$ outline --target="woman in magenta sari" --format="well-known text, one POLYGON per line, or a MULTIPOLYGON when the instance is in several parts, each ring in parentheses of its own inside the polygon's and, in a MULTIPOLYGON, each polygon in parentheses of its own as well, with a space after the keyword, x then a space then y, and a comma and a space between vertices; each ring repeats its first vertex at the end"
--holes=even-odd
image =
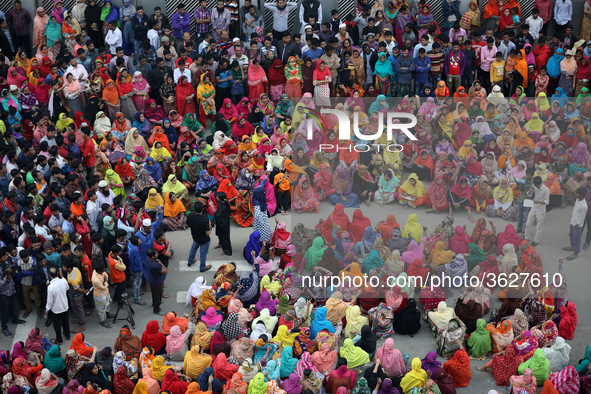
MULTIPOLYGON (((265 189, 267 208, 270 216, 274 215, 277 205, 274 186, 271 182, 265 182, 265 189)), ((267 175, 263 175, 255 185, 255 188, 261 184, 264 179, 267 179, 267 175)))
POLYGON ((405 27, 409 23, 414 23, 414 18, 407 4, 403 4, 398 13, 395 19, 394 23, 395 27, 395 31, 394 35, 398 43, 403 42, 402 37, 405 27))
POLYGON ((497 255, 502 256, 503 254, 503 246, 506 244, 513 244, 517 251, 522 240, 521 238, 517 233, 513 225, 509 223, 506 227, 504 232, 502 232, 497 235, 497 255))
POLYGON ((132 99, 137 110, 141 112, 144 112, 147 103, 149 99, 148 93, 150 92, 150 87, 147 81, 143 77, 141 72, 137 71, 134 74, 133 80, 131 84, 134 90, 134 95, 132 99))

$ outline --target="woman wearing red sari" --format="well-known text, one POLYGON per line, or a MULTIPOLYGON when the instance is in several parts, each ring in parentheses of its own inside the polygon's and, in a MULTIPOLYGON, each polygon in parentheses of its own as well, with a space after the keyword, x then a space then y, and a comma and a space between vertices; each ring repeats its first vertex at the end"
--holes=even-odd
POLYGON ((465 387, 469 384, 471 377, 470 362, 470 358, 465 349, 462 346, 461 349, 456 351, 453 357, 443 365, 445 370, 453 379, 456 387, 465 387))
POLYGON ((283 63, 280 59, 275 59, 271 67, 268 72, 269 88, 271 99, 276 106, 279 101, 281 96, 285 91, 285 86, 286 80, 283 63))
POLYGON ((253 59, 250 64, 248 68, 248 77, 249 95, 251 103, 254 107, 257 103, 258 105, 259 98, 262 94, 266 92, 268 84, 267 76, 264 70, 260 65, 259 60, 253 59))
POLYGON ((189 83, 186 76, 182 76, 179 81, 176 88, 177 108, 180 115, 184 116, 189 113, 196 113, 195 102, 195 90, 193 86, 189 83))
POLYGON ((317 230, 319 230, 326 240, 330 243, 333 241, 332 232, 336 226, 340 226, 339 232, 349 231, 350 222, 348 217, 344 210, 344 206, 341 204, 337 204, 332 212, 326 220, 320 222, 316 227, 317 230))
POLYGON ((120 176, 123 183, 128 184, 135 182, 136 177, 133 169, 129 163, 125 158, 120 158, 117 162, 114 171, 120 176))

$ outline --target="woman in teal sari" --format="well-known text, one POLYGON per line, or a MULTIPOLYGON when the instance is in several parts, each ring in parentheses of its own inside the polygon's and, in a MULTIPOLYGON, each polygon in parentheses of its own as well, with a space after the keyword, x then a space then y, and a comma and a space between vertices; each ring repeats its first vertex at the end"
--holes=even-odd
POLYGON ((45 32, 46 40, 46 45, 48 49, 53 55, 53 59, 59 54, 62 40, 63 40, 62 31, 61 25, 57 22, 56 17, 52 15, 46 26, 45 32))
POLYGON ((472 269, 479 264, 486 260, 487 257, 485 253, 478 245, 474 243, 469 243, 468 247, 470 251, 469 255, 467 259, 468 268, 468 272, 472 272, 472 269))
POLYGON ((373 73, 375 77, 375 85, 377 90, 387 97, 391 97, 391 87, 393 80, 395 77, 391 61, 386 58, 386 55, 383 51, 379 56, 378 60, 375 65, 373 73))

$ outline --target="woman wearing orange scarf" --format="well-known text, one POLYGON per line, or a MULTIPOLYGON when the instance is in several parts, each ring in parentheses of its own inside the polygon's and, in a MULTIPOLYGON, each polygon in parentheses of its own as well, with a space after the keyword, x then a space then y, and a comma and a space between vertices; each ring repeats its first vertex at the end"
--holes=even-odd
POLYGON ((230 202, 231 208, 234 212, 235 208, 234 201, 237 195, 238 195, 238 191, 235 188, 231 183, 229 179, 223 179, 220 184, 218 188, 217 192, 225 192, 228 200, 230 202))
POLYGON ((528 86, 528 66, 526 58, 525 50, 521 49, 517 54, 515 60, 515 64, 514 68, 519 74, 513 73, 513 86, 522 86, 525 90, 528 86))
MULTIPOLYGON (((164 207, 164 217, 163 222, 167 224, 170 231, 175 231, 185 229, 187 228, 186 222, 187 218, 185 214, 186 209, 180 199, 172 192, 166 193, 164 198, 165 202, 164 207)), ((164 332, 164 325, 163 330, 164 332)))
POLYGON ((120 107, 120 103, 119 94, 114 82, 112 79, 108 79, 102 95, 103 102, 106 104, 106 112, 111 122, 115 122, 117 112, 118 112, 120 107))
POLYGON ((164 131, 161 126, 156 126, 154 129, 154 133, 149 137, 148 142, 152 147, 156 142, 160 142, 162 143, 162 147, 167 149, 171 155, 171 156, 174 154, 170 147, 169 141, 168 138, 164 132, 164 131))
POLYGON ((525 131, 521 131, 517 134, 517 138, 515 139, 514 146, 514 150, 518 150, 522 149, 526 146, 529 146, 532 151, 534 150, 535 146, 535 144, 525 131))
POLYGON ((443 365, 446 372, 452 377, 456 387, 465 387, 469 384, 471 377, 470 362, 470 358, 465 349, 462 346, 461 349, 456 351, 453 357, 443 365))

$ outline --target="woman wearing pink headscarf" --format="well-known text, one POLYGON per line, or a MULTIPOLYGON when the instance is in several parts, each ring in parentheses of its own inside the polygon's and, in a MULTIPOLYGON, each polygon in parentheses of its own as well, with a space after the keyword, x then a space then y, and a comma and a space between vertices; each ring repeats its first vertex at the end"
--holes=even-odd
POLYGON ((410 243, 406 252, 402 253, 400 260, 405 263, 405 268, 411 264, 417 259, 424 260, 424 254, 423 250, 425 245, 423 243, 419 246, 415 240, 412 240, 410 243))
POLYGON ((497 237, 497 255, 501 256, 505 254, 503 254, 503 246, 506 244, 514 244, 515 250, 519 250, 519 246, 521 243, 522 239, 517 233, 513 225, 510 224, 506 226, 505 231, 498 234, 497 237))
POLYGON ((379 362, 383 369, 385 373, 389 376, 394 377, 394 376, 398 377, 403 375, 406 373, 406 369, 404 361, 400 351, 394 347, 394 341, 392 338, 388 338, 385 342, 383 346, 378 349, 375 356, 376 362, 380 361, 379 362))
POLYGON ((321 345, 321 349, 317 351, 312 354, 312 363, 316 368, 317 370, 327 376, 333 369, 338 356, 337 354, 337 350, 330 350, 330 345, 326 342, 321 345))
POLYGON ((137 110, 143 113, 149 98, 150 87, 147 81, 143 77, 141 71, 136 71, 134 74, 132 83, 131 84, 135 94, 132 99, 134 103, 137 110))
POLYGON ((465 232, 465 228, 456 225, 455 230, 455 235, 450 239, 449 250, 450 250, 457 254, 459 253, 466 254, 470 253, 468 246, 472 241, 469 236, 465 232))
MULTIPOLYGON (((274 187, 272 183, 268 181, 265 185, 266 198, 267 208, 270 216, 273 216, 275 212, 277 204, 276 199, 274 187)), ((263 180, 267 178, 267 175, 263 175, 255 185, 255 188, 259 186, 263 180)))

